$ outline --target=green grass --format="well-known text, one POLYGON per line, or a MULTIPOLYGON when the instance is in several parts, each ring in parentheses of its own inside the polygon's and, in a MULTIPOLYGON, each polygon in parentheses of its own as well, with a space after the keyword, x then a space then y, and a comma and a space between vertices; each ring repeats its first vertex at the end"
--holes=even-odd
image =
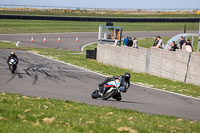
POLYGON ((64 101, 52 99, 36 97, 21 96, 21 95, 1 93, 0 91, 0 132, 5 133, 12 133, 10 132, 19 133, 36 133, 40 132, 45 133, 62 133, 71 132, 76 133, 80 132, 89 133, 106 133, 127 132, 136 131, 139 133, 153 133, 151 132, 158 133, 181 132, 190 133, 194 132, 198 133, 200 130, 200 122, 185 120, 174 117, 158 115, 151 115, 123 109, 117 109, 113 107, 102 107, 94 106, 68 101, 64 101))
MULTIPOLYGON (((0 19, 0 34, 4 34, 29 33, 53 33, 74 32, 98 32, 98 29, 99 25, 105 25, 105 22, 87 22, 67 21, 55 21, 35 20, 14 20, 0 19)), ((121 23, 117 22, 113 25, 123 27, 123 31, 183 31, 184 25, 185 23, 121 23)), ((198 28, 199 24, 197 23, 186 23, 187 26, 187 31, 198 31, 198 28)))
MULTIPOLYGON (((32 48, 16 47, 10 43, 6 43, 0 42, 0 47, 1 49, 10 48, 26 50, 34 50, 39 51, 40 54, 52 57, 56 59, 64 61, 87 69, 101 73, 108 75, 120 75, 126 72, 130 72, 132 76, 131 78, 131 82, 132 82, 143 85, 143 86, 152 87, 182 94, 186 95, 200 98, 200 86, 198 86, 190 84, 186 84, 182 82, 178 82, 170 80, 163 78, 161 78, 147 74, 143 73, 139 73, 133 72, 129 70, 123 69, 117 67, 106 65, 99 63, 95 60, 92 60, 86 59, 86 55, 82 54, 70 54, 76 52, 64 50, 48 49, 32 48)), ((91 47, 95 47, 95 45, 93 46, 89 46, 91 47)))
POLYGON ((2 10, 1 9, 0 14, 15 15, 41 15, 58 16, 69 16, 86 17, 114 17, 121 18, 144 17, 177 17, 175 18, 180 17, 199 17, 199 15, 194 13, 192 14, 174 14, 176 13, 172 14, 140 14, 142 13, 134 14, 126 14, 128 13, 115 14, 114 12, 112 13, 107 12, 106 14, 90 13, 86 12, 78 13, 70 12, 72 13, 62 12, 57 12, 41 11, 8 11, 2 10))
MULTIPOLYGON (((126 132, 137 131, 138 133, 145 132, 145 133, 152 132, 156 133, 180 132, 200 132, 200 122, 191 121, 169 116, 155 115, 146 114, 124 109, 117 109, 113 107, 102 107, 94 106, 68 101, 62 101, 53 99, 23 96, 14 94, 6 94, 0 92, 0 132, 16 132, 14 133, 29 132, 33 133, 36 132, 85 132, 98 133, 107 132, 111 133, 120 132, 126 132)), ((16 47, 11 43, 0 42, 0 49, 8 49, 29 50, 40 51, 38 53, 58 59, 83 67, 109 75, 118 75, 127 71, 127 70, 101 64, 93 60, 85 59, 85 55, 73 54, 73 51, 50 49, 29 48, 21 47, 16 47)), ((141 84, 168 90, 187 95, 191 95, 195 97, 200 97, 200 86, 196 86, 172 81, 141 73, 136 73, 129 71, 132 75, 131 81, 135 83, 139 83, 141 84)), ((85 49, 90 49, 95 48, 96 44, 89 46, 85 49)))

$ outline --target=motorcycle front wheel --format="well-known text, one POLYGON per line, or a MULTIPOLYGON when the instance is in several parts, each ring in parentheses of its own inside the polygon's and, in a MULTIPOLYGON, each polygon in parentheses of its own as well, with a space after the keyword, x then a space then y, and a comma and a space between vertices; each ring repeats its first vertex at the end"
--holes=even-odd
POLYGON ((97 99, 99 97, 98 90, 95 90, 91 95, 91 96, 93 99, 97 99))
POLYGON ((16 67, 11 65, 10 68, 11 73, 14 74, 14 73, 16 69, 16 67))

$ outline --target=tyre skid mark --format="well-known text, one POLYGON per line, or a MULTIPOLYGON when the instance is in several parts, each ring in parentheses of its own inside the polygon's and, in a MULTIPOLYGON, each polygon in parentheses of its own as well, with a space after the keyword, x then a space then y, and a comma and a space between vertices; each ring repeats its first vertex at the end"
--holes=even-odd
POLYGON ((10 82, 15 78, 16 74, 11 75, 13 76, 5 83, 9 83, 10 82))
POLYGON ((36 83, 38 80, 38 75, 35 74, 34 76, 34 80, 32 84, 32 85, 36 84, 36 83))

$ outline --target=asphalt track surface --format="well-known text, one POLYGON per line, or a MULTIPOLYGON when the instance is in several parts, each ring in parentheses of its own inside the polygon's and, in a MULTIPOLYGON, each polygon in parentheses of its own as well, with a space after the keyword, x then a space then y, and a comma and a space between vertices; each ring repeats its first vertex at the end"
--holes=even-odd
POLYGON ((92 72, 75 67, 65 63, 63 63, 24 51, 15 51, 19 59, 18 69, 17 69, 15 74, 11 74, 8 68, 6 60, 11 50, 6 50, 0 49, 0 91, 3 92, 14 93, 26 95, 30 96, 54 98, 64 100, 70 100, 78 102, 101 106, 113 106, 118 108, 129 109, 152 114, 158 114, 174 116, 187 119, 200 121, 200 100, 170 93, 156 90, 139 86, 133 85, 129 88, 128 92, 122 95, 122 101, 115 101, 114 99, 110 99, 105 101, 100 99, 92 99, 91 96, 92 91, 96 88, 98 83, 105 79, 105 77, 92 72))
MULTIPOLYGON (((74 51, 80 51, 82 46, 89 43, 97 42, 98 34, 97 32, 76 32, 72 33, 56 33, 30 34, 0 34, 0 40, 7 41, 13 41, 15 42, 20 41, 19 45, 22 46, 30 47, 45 48, 64 49, 66 49, 74 51), (34 43, 31 43, 31 39, 33 36, 34 43), (58 43, 58 38, 62 38, 61 39, 60 43, 58 43), (46 43, 43 42, 44 38, 46 38, 46 43), (78 42, 76 42, 76 38, 78 38, 78 42)), ((161 37, 166 36, 172 36, 183 32, 179 31, 136 31, 134 32, 123 32, 123 38, 126 36, 142 38, 147 37, 152 37, 156 35, 160 35, 161 37)))

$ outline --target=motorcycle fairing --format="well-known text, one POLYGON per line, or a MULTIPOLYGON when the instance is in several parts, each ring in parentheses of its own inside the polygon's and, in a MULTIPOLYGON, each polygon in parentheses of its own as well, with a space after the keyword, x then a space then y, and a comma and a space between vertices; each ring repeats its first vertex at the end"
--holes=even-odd
POLYGON ((120 81, 121 83, 120 79, 115 79, 117 80, 111 81, 109 82, 104 85, 104 87, 115 87, 116 85, 117 89, 120 85, 120 81))

